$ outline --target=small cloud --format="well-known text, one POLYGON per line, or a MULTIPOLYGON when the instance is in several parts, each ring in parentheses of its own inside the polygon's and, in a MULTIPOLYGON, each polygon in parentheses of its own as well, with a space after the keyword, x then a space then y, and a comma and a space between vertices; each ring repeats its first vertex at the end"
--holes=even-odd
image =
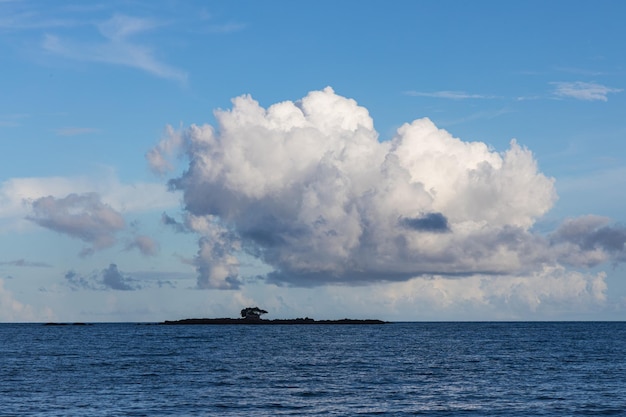
POLYGON ((158 281, 157 285, 160 288, 166 287, 174 289, 177 288, 175 283, 173 283, 169 281, 158 281))
POLYGON ((150 237, 143 235, 138 235, 130 242, 126 245, 126 250, 138 249, 144 256, 154 256, 158 253, 159 247, 158 243, 150 237))
POLYGON ((399 223, 404 227, 418 231, 425 232, 438 233, 449 232, 450 230, 447 218, 441 213, 430 213, 414 218, 402 218, 399 223))
POLYGON ((617 93, 623 91, 622 89, 611 88, 597 83, 589 83, 577 81, 578 82, 555 82, 549 83, 555 86, 555 90, 553 94, 558 97, 571 98, 588 101, 607 101, 607 95, 611 93, 617 93))
POLYGON ((72 270, 68 271, 64 276, 67 283, 72 290, 90 290, 97 291, 110 290, 131 291, 143 288, 137 284, 137 280, 127 276, 120 272, 116 264, 112 263, 108 267, 98 272, 93 272, 90 276, 85 277, 72 270))
POLYGON ((101 202, 98 193, 87 193, 83 194, 71 194, 62 199, 49 196, 36 199, 32 203, 33 214, 26 218, 43 227, 81 240, 91 245, 83 250, 80 254, 85 256, 92 253, 96 250, 111 247, 116 241, 115 233, 125 228, 125 223, 121 214, 108 205, 101 202))
POLYGON ((172 158, 175 154, 180 153, 184 144, 184 136, 179 132, 175 131, 172 126, 168 126, 165 130, 165 136, 157 145, 147 152, 145 156, 149 164, 151 170, 158 175, 162 175, 174 169, 172 158))
POLYGON ((141 287, 134 286, 133 283, 134 280, 130 278, 125 276, 118 270, 117 265, 112 263, 109 267, 103 270, 101 275, 102 277, 102 283, 106 288, 116 290, 129 291, 138 289, 141 287))
POLYGON ((183 233, 187 231, 186 227, 175 219, 167 214, 168 213, 163 212, 162 215, 161 219, 161 223, 165 225, 170 226, 178 233, 183 233))
POLYGON ((152 212, 178 207, 180 203, 178 194, 167 191, 167 185, 160 183, 137 182, 131 183, 121 183, 114 170, 105 168, 92 177, 81 176, 71 177, 35 177, 9 178, 4 181, 0 180, 0 230, 19 229, 23 227, 31 227, 35 222, 27 225, 28 215, 32 208, 32 203, 41 198, 52 196, 58 199, 72 194, 83 195, 84 193, 95 192, 100 196, 102 203, 109 205, 112 209, 122 213, 152 212))
POLYGON ((76 291, 81 289, 94 290, 100 289, 94 284, 93 280, 84 277, 79 275, 79 274, 72 270, 69 270, 64 276, 65 280, 72 290, 76 291))
POLYGON ((60 128, 55 131, 58 136, 74 136, 94 133, 98 132, 98 129, 91 128, 75 127, 67 127, 63 128, 60 128))
POLYGON ((523 101, 540 100, 545 99, 545 97, 540 95, 530 95, 528 96, 519 96, 514 99, 517 101, 523 101))
POLYGON ((498 96, 477 94, 472 94, 462 91, 448 91, 426 92, 411 91, 407 91, 403 93, 409 96, 420 97, 424 97, 437 98, 457 100, 472 99, 493 99, 498 96))
POLYGON ((550 243, 553 247, 563 249, 559 252, 562 262, 578 266, 594 266, 607 260, 614 262, 626 262, 626 227, 618 224, 611 224, 608 218, 592 215, 588 215, 577 218, 566 220, 550 237, 550 243))

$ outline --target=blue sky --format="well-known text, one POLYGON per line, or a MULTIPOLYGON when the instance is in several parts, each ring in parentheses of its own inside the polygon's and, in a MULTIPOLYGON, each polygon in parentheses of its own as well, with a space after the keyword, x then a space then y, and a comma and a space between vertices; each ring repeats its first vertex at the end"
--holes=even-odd
POLYGON ((241 308, 257 304, 273 317, 374 317, 392 320, 622 320, 626 311, 625 240, 626 138, 625 4, 619 1, 499 2, 495 1, 299 2, 58 2, 3 0, 0 11, 0 321, 152 321, 197 316, 235 316, 241 308))

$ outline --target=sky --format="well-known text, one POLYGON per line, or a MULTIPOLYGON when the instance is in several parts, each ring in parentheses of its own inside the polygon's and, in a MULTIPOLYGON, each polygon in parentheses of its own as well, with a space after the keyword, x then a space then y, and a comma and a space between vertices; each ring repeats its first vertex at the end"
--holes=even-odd
POLYGON ((626 54, 626 3, 619 1, 318 1, 314 2, 200 1, 0 1, 0 322, 82 321, 86 322, 157 321, 195 317, 237 317, 243 307, 259 306, 269 312, 265 318, 375 318, 393 321, 492 320, 626 320, 626 54))

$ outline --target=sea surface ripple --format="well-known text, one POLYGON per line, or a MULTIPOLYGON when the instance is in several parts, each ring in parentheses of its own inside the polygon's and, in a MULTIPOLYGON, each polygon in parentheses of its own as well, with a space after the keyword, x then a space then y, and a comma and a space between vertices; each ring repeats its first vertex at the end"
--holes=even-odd
POLYGON ((84 326, 44 326, 40 324, 0 324, 0 416, 275 416, 279 415, 384 416, 525 416, 626 415, 626 323, 622 322, 498 323, 391 323, 383 325, 286 325, 266 326, 228 325, 166 326, 139 324, 96 324, 84 326))

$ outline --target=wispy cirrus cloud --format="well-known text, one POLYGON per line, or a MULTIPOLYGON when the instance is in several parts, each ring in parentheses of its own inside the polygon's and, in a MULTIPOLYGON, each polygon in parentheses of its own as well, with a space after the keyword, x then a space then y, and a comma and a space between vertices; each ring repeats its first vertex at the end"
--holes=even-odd
POLYGON ((234 22, 219 24, 215 24, 209 25, 204 28, 204 31, 208 33, 222 34, 226 34, 240 31, 246 28, 246 24, 242 23, 234 22))
POLYGON ((555 70, 561 72, 580 75, 584 76, 595 77, 608 74, 605 71, 593 70, 583 68, 571 67, 556 67, 555 70))
POLYGON ((587 101, 608 101, 608 94, 622 92, 624 89, 620 89, 608 87, 601 84, 577 81, 575 82, 555 82, 549 83, 554 86, 553 95, 558 97, 567 98, 572 98, 587 101))
POLYGON ((48 17, 42 16, 37 13, 30 11, 22 11, 15 13, 5 12, 0 19, 0 30, 13 31, 42 29, 61 28, 77 26, 77 25, 84 24, 75 19, 48 17))
POLYGON ((47 268, 52 266, 49 263, 34 261, 29 261, 25 259, 22 258, 20 259, 9 261, 4 261, 0 262, 0 265, 9 266, 22 267, 26 267, 47 268))
POLYGON ((405 95, 417 97, 425 97, 447 99, 457 100, 474 99, 494 99, 499 97, 493 95, 475 94, 468 93, 463 91, 451 91, 447 90, 431 92, 423 92, 410 90, 404 92, 405 95))
POLYGON ((100 130, 94 128, 76 127, 65 127, 61 128, 55 130, 55 133, 59 136, 74 136, 95 133, 100 130))
POLYGON ((146 18, 139 18, 116 13, 113 17, 99 24, 98 29, 103 36, 114 41, 123 41, 134 35, 151 30, 163 25, 154 19, 146 18))
POLYGON ((158 77, 177 81, 184 84, 187 80, 187 73, 158 59, 155 55, 153 48, 130 39, 137 35, 149 31, 163 24, 153 19, 127 16, 127 15, 118 14, 96 26, 104 40, 99 42, 89 42, 75 41, 50 34, 46 34, 42 42, 43 49, 50 53, 74 60, 92 62, 98 62, 135 68, 149 73, 158 77))
MULTIPOLYGON (((529 95, 521 95, 514 98, 515 101, 537 100, 559 98, 570 98, 588 101, 608 101, 608 95, 622 92, 623 89, 610 87, 594 82, 587 82, 577 81, 575 82, 550 82, 549 84, 553 86, 553 90, 549 93, 529 95)), ((445 90, 428 92, 411 90, 402 92, 405 95, 415 97, 422 97, 455 100, 482 99, 506 99, 506 97, 495 95, 468 93, 464 91, 445 90)))
POLYGON ((104 3, 68 5, 51 3, 44 12, 29 2, 4 2, 0 0, 0 32, 40 32, 40 41, 39 46, 43 52, 69 60, 107 64, 134 68, 164 79, 172 80, 185 85, 188 79, 188 73, 183 69, 169 63, 163 56, 163 48, 146 35, 165 28, 175 30, 183 28, 196 34, 227 34, 240 31, 246 28, 246 24, 231 20, 222 21, 215 19, 207 12, 189 14, 179 8, 162 5, 152 10, 154 16, 142 16, 124 12, 114 12, 112 6, 104 3))

